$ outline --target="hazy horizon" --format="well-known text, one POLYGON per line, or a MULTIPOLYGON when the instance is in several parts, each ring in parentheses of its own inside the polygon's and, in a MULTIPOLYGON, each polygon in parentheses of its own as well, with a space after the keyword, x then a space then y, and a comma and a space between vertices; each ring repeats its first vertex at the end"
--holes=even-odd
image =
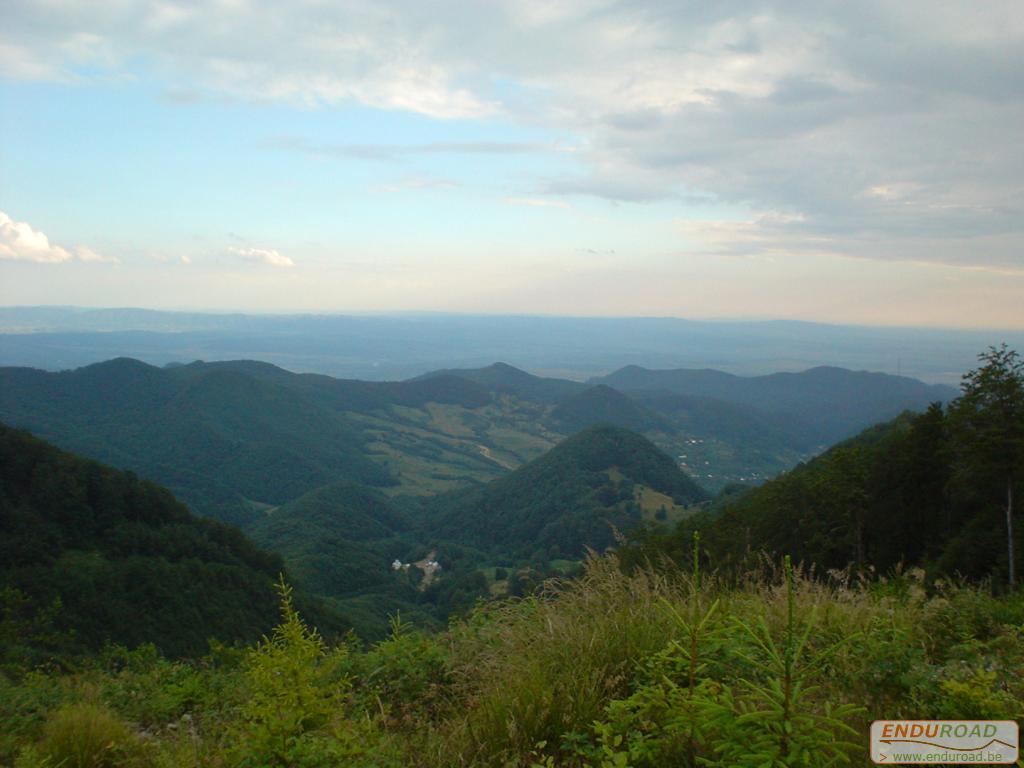
POLYGON ((929 382, 959 385, 962 374, 975 366, 979 352, 1004 342, 1024 349, 1024 334, 1018 331, 854 326, 783 320, 705 320, 664 317, 598 317, 443 313, 439 312, 294 314, 173 312, 131 308, 0 307, 0 364, 62 370, 126 355, 157 365, 205 360, 253 359, 273 363, 289 370, 371 380, 405 379, 443 368, 478 368, 500 361, 543 375, 584 380, 633 364, 652 369, 713 368, 745 376, 804 370, 822 365, 906 375, 929 382))
POLYGON ((1019 334, 1024 327, 1001 326, 961 326, 937 324, 912 324, 853 322, 807 319, 777 315, 731 315, 617 314, 550 312, 481 311, 418 308, 390 309, 304 308, 293 307, 271 308, 255 306, 219 306, 160 305, 48 304, 0 303, 0 312, 27 310, 69 310, 77 312, 146 312, 185 315, 276 317, 381 317, 449 316, 455 318, 509 318, 623 320, 676 320, 695 323, 718 324, 757 324, 786 323, 843 328, 904 331, 922 330, 931 331, 962 331, 1019 334))

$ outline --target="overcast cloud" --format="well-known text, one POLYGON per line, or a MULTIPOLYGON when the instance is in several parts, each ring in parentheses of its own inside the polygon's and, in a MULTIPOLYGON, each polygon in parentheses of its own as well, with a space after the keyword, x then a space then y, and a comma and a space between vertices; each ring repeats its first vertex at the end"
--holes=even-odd
MULTIPOLYGON (((341 3, 226 0, 211 3, 7 1, 0 38, 0 69, 8 79, 82 83, 137 76, 140 67, 161 77, 169 99, 186 107, 195 100, 216 99, 289 103, 305 109, 352 103, 447 121, 503 119, 565 137, 558 144, 453 140, 409 145, 326 143, 301 136, 269 136, 268 150, 392 162, 415 154, 573 154, 571 168, 535 173, 505 199, 526 204, 588 197, 628 204, 680 201, 680 213, 674 224, 679 249, 709 255, 778 257, 793 253, 941 264, 1014 275, 1024 269, 1024 14, 1020 0, 983 2, 716 2, 495 0, 487 3, 370 1, 341 3), (724 219, 696 216, 682 204, 694 198, 744 212, 724 219)), ((259 261, 281 265, 289 258, 260 250, 259 261)))

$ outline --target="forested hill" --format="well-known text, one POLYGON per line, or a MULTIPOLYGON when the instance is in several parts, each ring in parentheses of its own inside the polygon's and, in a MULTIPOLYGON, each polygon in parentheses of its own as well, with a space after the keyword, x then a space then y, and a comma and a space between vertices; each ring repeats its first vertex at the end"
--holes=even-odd
POLYGON ((616 530, 627 532, 645 518, 662 511, 680 516, 686 508, 708 499, 708 494, 677 468, 673 460, 642 436, 618 427, 595 426, 572 436, 535 461, 483 487, 439 496, 428 502, 430 530, 439 536, 448 537, 489 549, 530 555, 538 550, 551 557, 579 557, 587 547, 600 550, 614 543, 616 530))
POLYGON ((131 359, 118 359, 72 371, 57 373, 15 368, 0 369, 0 417, 68 449, 138 473, 168 486, 194 509, 224 520, 242 522, 252 516, 250 501, 279 505, 316 487, 344 478, 377 485, 392 482, 386 470, 366 456, 364 437, 329 407, 274 379, 290 380, 301 378, 272 366, 244 361, 234 364, 182 366, 163 370, 131 359))
POLYGON ((282 554, 287 560, 290 572, 309 589, 320 595, 349 596, 388 587, 394 581, 389 566, 395 557, 403 554, 408 545, 398 545, 392 540, 408 529, 409 522, 376 490, 346 481, 341 481, 312 491, 262 517, 247 529, 250 536, 260 544, 282 554))
MULTIPOLYGON (((165 489, 124 472, 66 453, 24 432, 0 424, 0 592, 4 599, 5 621, 18 621, 28 628, 48 614, 57 599, 61 603, 52 616, 57 635, 52 650, 96 649, 109 641, 131 646, 151 642, 168 655, 198 655, 208 651, 207 639, 253 642, 275 624, 277 615, 273 584, 283 569, 281 558, 256 548, 236 528, 195 517, 165 489)), ((33 637, 4 637, 5 643, 32 642, 33 637)), ((342 629, 328 621, 326 629, 342 629)))
POLYGON ((166 487, 198 513, 245 527, 265 512, 326 485, 344 480, 384 489, 390 494, 429 495, 488 482, 531 461, 576 431, 601 422, 638 431, 680 462, 685 472, 715 491, 733 482, 758 482, 870 424, 895 415, 894 407, 922 408, 945 393, 911 380, 834 369, 764 378, 773 388, 761 398, 759 381, 710 372, 732 386, 708 386, 697 396, 659 389, 623 389, 537 376, 500 362, 484 368, 440 371, 407 381, 377 382, 338 379, 318 374, 299 374, 259 361, 194 362, 158 368, 123 357, 59 374, 26 368, 0 368, 0 419, 78 454, 133 471, 166 487), (732 389, 758 386, 741 397, 732 389))
POLYGON ((796 373, 776 373, 762 376, 744 377, 708 369, 649 370, 638 366, 627 366, 607 376, 590 380, 592 384, 605 384, 627 393, 651 393, 656 392, 705 397, 786 417, 823 443, 831 443, 849 436, 868 425, 894 417, 906 409, 923 410, 931 402, 952 400, 959 393, 954 388, 942 385, 929 385, 915 379, 874 372, 856 371, 833 367, 819 367, 796 373))
MULTIPOLYGON (((992 451, 978 443, 980 430, 963 415, 963 406, 944 410, 936 404, 922 414, 904 414, 895 420, 867 430, 794 470, 683 522, 672 535, 643 535, 627 556, 647 560, 668 554, 677 559, 687 559, 692 531, 699 528, 703 543, 715 568, 743 570, 754 566, 764 550, 773 555, 788 554, 819 571, 850 566, 883 575, 898 567, 923 566, 930 575, 959 575, 973 579, 992 577, 997 585, 1006 582, 1008 567, 1006 512, 1008 484, 1024 478, 1024 453, 1018 446, 1014 465, 1005 462, 1013 449, 992 451)), ((1014 535, 1016 553, 1024 552, 1024 531, 1017 525, 1014 535)))
POLYGON ((503 362, 498 362, 486 367, 474 369, 448 369, 431 372, 417 378, 412 381, 427 381, 440 377, 452 377, 474 382, 490 391, 513 395, 527 400, 549 404, 555 403, 568 396, 578 393, 586 388, 584 384, 569 380, 536 376, 503 362))
POLYGON ((500 402, 511 400, 533 404, 539 411, 535 419, 549 431, 566 435, 601 422, 641 432, 669 454, 679 458, 685 471, 707 487, 718 490, 732 482, 756 483, 873 424, 893 418, 905 410, 923 411, 931 402, 952 400, 958 392, 950 387, 929 385, 911 378, 822 366, 801 372, 745 377, 714 370, 651 370, 632 365, 586 383, 536 376, 501 362, 484 368, 443 370, 420 377, 419 382, 433 377, 460 378, 486 389, 500 402))
POLYGON ((563 431, 570 434, 597 424, 611 424, 638 432, 653 431, 671 432, 673 427, 669 420, 611 387, 600 385, 587 388, 562 400, 551 412, 550 420, 563 431))

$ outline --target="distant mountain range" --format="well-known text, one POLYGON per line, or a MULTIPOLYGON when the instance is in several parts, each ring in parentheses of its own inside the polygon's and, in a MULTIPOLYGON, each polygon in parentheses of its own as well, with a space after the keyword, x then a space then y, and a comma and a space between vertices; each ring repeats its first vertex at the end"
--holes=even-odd
POLYGON ((625 393, 644 396, 653 407, 670 408, 667 400, 659 400, 656 395, 667 394, 706 398, 749 408, 763 415, 778 417, 778 425, 786 424, 802 433, 804 440, 829 444, 852 434, 872 423, 894 417, 904 410, 919 410, 928 403, 949 401, 959 393, 950 386, 926 384, 911 378, 831 367, 817 367, 798 373, 777 373, 763 376, 743 377, 708 369, 651 370, 635 366, 628 366, 609 375, 591 380, 590 384, 611 386, 625 393))
POLYGON ((707 367, 745 375, 777 371, 797 371, 821 365, 907 374, 928 381, 958 385, 960 375, 974 364, 978 351, 1002 341, 1024 349, 1024 332, 843 326, 793 321, 699 321, 676 318, 595 318, 463 315, 416 313, 381 315, 302 314, 288 315, 154 311, 142 309, 92 309, 72 307, 0 307, 0 365, 30 366, 50 370, 70 369, 118 357, 132 357, 157 365, 194 360, 259 359, 293 370, 368 380, 399 380, 437 369, 477 368, 499 359, 545 375, 584 380, 630 363, 660 369, 707 367))

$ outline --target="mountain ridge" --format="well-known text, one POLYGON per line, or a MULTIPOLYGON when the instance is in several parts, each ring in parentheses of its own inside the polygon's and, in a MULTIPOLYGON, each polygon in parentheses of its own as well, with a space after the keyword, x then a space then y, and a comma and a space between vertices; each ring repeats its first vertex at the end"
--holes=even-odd
POLYGON ((539 458, 481 488, 445 494, 427 502, 429 529, 437 535, 458 534, 464 541, 487 549, 499 545, 522 550, 549 549, 565 556, 580 557, 587 548, 602 549, 615 543, 615 529, 627 529, 643 519, 633 488, 642 484, 683 506, 708 500, 708 494, 677 468, 674 461, 641 435, 610 425, 596 425, 573 435, 539 458))

